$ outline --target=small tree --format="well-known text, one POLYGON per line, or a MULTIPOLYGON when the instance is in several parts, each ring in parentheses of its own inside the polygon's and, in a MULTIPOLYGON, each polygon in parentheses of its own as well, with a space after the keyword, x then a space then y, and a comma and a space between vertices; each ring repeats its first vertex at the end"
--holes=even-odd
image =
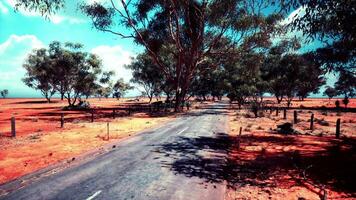
POLYGON ((9 93, 7 89, 3 89, 5 90, 0 91, 0 95, 4 98, 6 98, 8 94, 9 93))
POLYGON ((337 100, 335 101, 335 105, 337 109, 340 108, 340 102, 341 101, 337 100))
POLYGON ((345 99, 352 98, 356 93, 356 79, 355 75, 351 72, 345 71, 340 71, 339 78, 337 82, 335 84, 335 89, 339 95, 343 95, 345 99))
POLYGON ((133 88, 130 84, 123 82, 125 81, 121 78, 114 84, 113 89, 113 97, 117 98, 118 100, 123 97, 124 97, 124 96, 127 92, 128 91, 133 89, 133 88))
POLYGON ((337 92, 333 87, 327 86, 327 87, 324 92, 323 95, 328 96, 329 100, 329 103, 330 101, 333 97, 337 96, 337 92))
POLYGON ((346 95, 342 101, 345 106, 346 109, 349 102, 349 99, 346 95))

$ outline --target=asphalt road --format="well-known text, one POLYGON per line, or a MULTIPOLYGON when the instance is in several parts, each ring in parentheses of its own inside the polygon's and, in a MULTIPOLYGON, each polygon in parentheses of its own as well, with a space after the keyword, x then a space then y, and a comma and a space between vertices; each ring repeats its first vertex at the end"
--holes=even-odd
POLYGON ((163 199, 184 199, 191 200, 195 199, 214 200, 223 199, 226 186, 224 179, 224 170, 222 166, 225 166, 228 142, 227 135, 227 120, 223 104, 217 104, 209 108, 185 115, 158 128, 147 131, 119 142, 113 149, 92 159, 83 161, 52 174, 40 177, 25 184, 27 180, 23 180, 22 188, 16 189, 5 196, 1 196, 0 199, 26 200, 43 199, 61 199, 65 200, 74 199, 86 200, 99 199, 150 199, 154 200, 163 199))

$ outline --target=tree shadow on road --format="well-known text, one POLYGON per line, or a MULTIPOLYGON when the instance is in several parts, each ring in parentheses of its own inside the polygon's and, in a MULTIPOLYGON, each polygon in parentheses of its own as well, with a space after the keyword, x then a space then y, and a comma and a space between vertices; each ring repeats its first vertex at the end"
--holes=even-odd
POLYGON ((356 144, 354 140, 335 141, 318 150, 305 148, 300 143, 296 137, 281 137, 272 135, 264 136, 260 136, 246 135, 241 138, 241 145, 239 149, 237 148, 236 139, 223 133, 218 133, 213 137, 200 137, 196 138, 180 137, 175 142, 163 144, 157 147, 157 151, 165 156, 174 160, 165 160, 161 161, 162 166, 170 169, 176 174, 182 174, 188 177, 198 177, 210 183, 219 183, 226 182, 228 186, 235 189, 245 186, 256 186, 260 188, 273 187, 289 188, 295 186, 309 187, 308 189, 322 197, 322 187, 324 187, 346 193, 352 197, 356 197, 356 184, 355 186, 356 174, 354 170, 356 167, 356 144), (271 145, 275 144, 284 147, 299 146, 302 150, 270 151, 260 147, 267 143, 271 145))

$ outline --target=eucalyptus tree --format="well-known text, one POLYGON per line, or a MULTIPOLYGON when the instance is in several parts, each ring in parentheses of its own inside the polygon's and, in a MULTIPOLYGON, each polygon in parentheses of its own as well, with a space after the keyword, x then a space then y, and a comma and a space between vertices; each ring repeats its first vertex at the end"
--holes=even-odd
POLYGON ((101 73, 102 75, 102 61, 95 55, 82 51, 83 46, 81 44, 71 43, 67 43, 63 46, 58 42, 52 42, 47 49, 42 49, 36 50, 31 54, 28 57, 23 66, 26 70, 26 74, 23 80, 30 87, 40 90, 49 102, 51 97, 55 92, 59 92, 61 96, 67 99, 69 106, 74 106, 78 99, 79 99, 83 96, 87 97, 93 95, 94 90, 92 89, 97 87, 98 78, 101 73))
POLYGON ((91 94, 92 89, 97 81, 99 76, 102 72, 102 63, 98 56, 82 51, 83 46, 81 44, 71 43, 66 43, 64 48, 61 47, 60 56, 54 58, 56 67, 59 71, 59 82, 62 86, 65 93, 64 96, 67 99, 69 106, 74 106, 77 100, 83 96, 87 96, 91 94))
POLYGON ((135 57, 131 64, 125 66, 132 71, 132 76, 131 82, 140 85, 144 90, 145 95, 149 98, 150 103, 155 95, 159 95, 162 91, 162 84, 163 78, 164 80, 163 74, 158 67, 153 62, 150 56, 146 53, 141 53, 143 54, 139 54, 136 58, 135 57))
POLYGON ((113 97, 118 98, 116 99, 121 99, 119 98, 124 97, 127 92, 128 91, 133 89, 133 85, 132 87, 129 83, 124 83, 126 82, 122 79, 124 78, 121 78, 116 81, 116 82, 113 86, 113 97))
POLYGON ((299 68, 298 80, 297 89, 297 95, 302 102, 310 93, 314 93, 315 94, 319 92, 321 86, 325 84, 326 82, 324 75, 326 71, 322 69, 321 65, 317 62, 315 63, 311 57, 313 57, 313 53, 308 53, 300 55, 301 62, 299 68))
POLYGON ((267 9, 269 2, 260 0, 248 1, 233 0, 225 1, 220 0, 202 1, 193 0, 179 1, 164 0, 154 1, 145 0, 129 1, 120 0, 119 3, 112 1, 108 5, 97 3, 81 5, 82 9, 92 20, 94 27, 100 30, 112 33, 123 38, 131 38, 138 44, 143 46, 153 61, 164 75, 166 79, 174 85, 176 103, 175 108, 179 112, 181 102, 187 98, 187 94, 192 81, 196 76, 198 71, 207 66, 203 64, 210 56, 216 56, 227 53, 229 51, 223 51, 217 46, 224 37, 231 38, 227 48, 233 49, 240 46, 242 51, 256 47, 256 43, 269 37, 272 29, 281 16, 275 14, 267 15, 263 14, 264 9, 267 9), (173 70, 171 65, 166 65, 160 55, 160 50, 167 44, 175 46, 169 50, 173 57, 173 70), (118 25, 118 24, 128 28, 124 31, 118 25))
POLYGON ((355 45, 356 47, 356 1, 350 0, 322 0, 324 1, 316 0, 280 0, 282 8, 289 10, 298 9, 299 12, 297 16, 292 19, 290 26, 293 29, 302 31, 304 36, 305 36, 310 40, 318 40, 322 42, 323 46, 317 49, 315 56, 321 65, 330 70, 345 70, 355 74, 356 54, 355 45))
POLYGON ((102 97, 108 98, 113 92, 113 87, 112 76, 115 75, 115 72, 113 71, 102 72, 101 76, 98 81, 93 83, 92 87, 90 87, 91 93, 90 91, 89 95, 93 94, 99 98, 100 101, 102 97))
POLYGON ((338 79, 336 82, 334 87, 337 92, 338 95, 343 95, 345 99, 351 98, 355 96, 356 94, 356 78, 354 74, 350 72, 346 71, 340 71, 338 79))
MULTIPOLYGON (((290 53, 294 52, 300 48, 299 42, 295 39, 286 39, 271 47, 268 50, 261 69, 261 75, 262 79, 269 82, 269 88, 268 92, 272 94, 276 97, 277 102, 280 103, 286 95, 286 87, 287 82, 292 81, 286 77, 288 69, 285 65, 290 66, 288 63, 289 60, 284 57, 290 55, 290 53)), ((292 61, 298 61, 292 56, 289 57, 294 59, 292 61)), ((293 92, 289 91, 289 97, 293 92)))
POLYGON ((328 86, 327 86, 323 94, 324 96, 328 96, 329 100, 330 101, 333 97, 337 96, 337 90, 336 92, 335 88, 328 86))
POLYGON ((23 66, 25 68, 26 72, 25 76, 22 80, 27 86, 35 89, 40 91, 41 93, 47 100, 49 102, 51 101, 51 97, 56 93, 56 83, 57 79, 56 74, 56 68, 55 68, 47 50, 43 48, 36 50, 29 54, 23 66))

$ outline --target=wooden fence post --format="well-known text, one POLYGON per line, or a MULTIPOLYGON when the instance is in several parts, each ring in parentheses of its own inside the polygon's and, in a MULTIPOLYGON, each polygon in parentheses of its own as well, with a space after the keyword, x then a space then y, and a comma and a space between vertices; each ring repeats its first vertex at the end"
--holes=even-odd
POLYGON ((284 108, 284 112, 283 117, 285 119, 287 119, 287 113, 286 108, 284 108))
POLYGON ((295 109, 294 114, 294 123, 297 124, 298 123, 297 112, 295 109))
POLYGON ((109 122, 107 122, 107 138, 109 141, 109 122))
POLYGON ((276 111, 276 116, 280 115, 279 114, 279 108, 277 106, 276 111))
POLYGON ((11 135, 12 137, 16 137, 16 128, 15 121, 15 117, 12 117, 11 120, 11 135))
POLYGON ((91 114, 91 122, 94 122, 94 109, 91 114))
POLYGON ((239 134, 237 140, 238 138, 237 149, 240 149, 240 143, 242 132, 242 127, 240 127, 239 134))
POLYGON ((310 130, 312 130, 313 132, 314 126, 313 128, 314 120, 314 114, 311 114, 310 125, 310 130))
POLYGON ((339 138, 340 136, 340 118, 338 118, 336 124, 336 138, 339 138))
POLYGON ((61 128, 65 127, 64 126, 64 113, 61 113, 61 122, 60 120, 61 124, 61 128))

